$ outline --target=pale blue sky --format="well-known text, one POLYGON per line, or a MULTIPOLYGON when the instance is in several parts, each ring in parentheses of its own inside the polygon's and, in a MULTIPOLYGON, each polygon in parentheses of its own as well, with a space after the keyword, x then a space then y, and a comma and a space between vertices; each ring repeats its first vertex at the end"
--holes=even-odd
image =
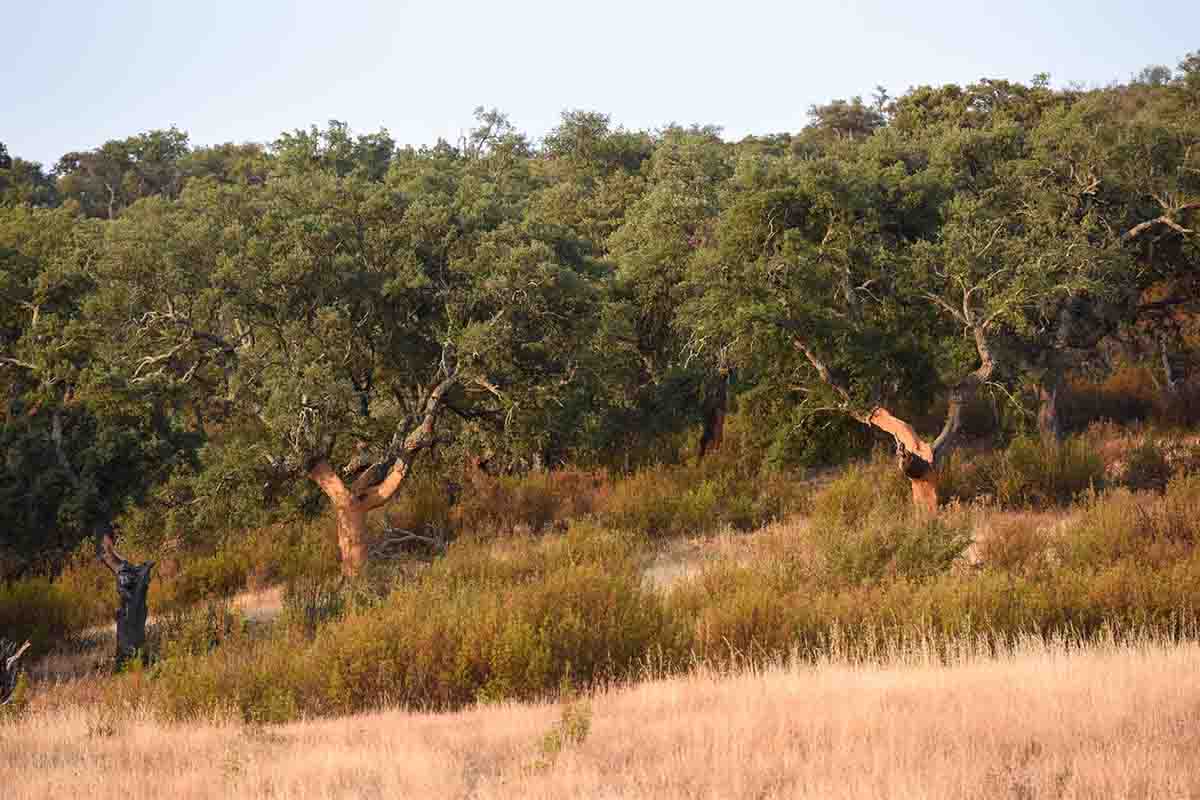
POLYGON ((636 1, 406 2, 224 0, 200 3, 125 1, 4 0, 0 7, 0 86, 0 137, 12 154, 51 165, 62 153, 174 123, 190 133, 193 144, 272 140, 282 131, 337 118, 363 133, 386 126, 399 143, 432 143, 440 136, 453 140, 469 126, 475 105, 499 106, 530 136, 541 137, 567 108, 600 110, 628 128, 655 128, 671 121, 722 124, 727 138, 800 129, 811 104, 856 94, 868 95, 877 83, 897 94, 911 86, 1000 77, 1027 82, 1036 72, 1049 71, 1056 86, 1077 80, 1091 86, 1125 78, 1152 62, 1174 66, 1186 52, 1200 49, 1200 1, 1177 0, 1156 4, 1149 14, 1140 2, 1091 2, 772 2, 753 0, 720 3, 636 1))

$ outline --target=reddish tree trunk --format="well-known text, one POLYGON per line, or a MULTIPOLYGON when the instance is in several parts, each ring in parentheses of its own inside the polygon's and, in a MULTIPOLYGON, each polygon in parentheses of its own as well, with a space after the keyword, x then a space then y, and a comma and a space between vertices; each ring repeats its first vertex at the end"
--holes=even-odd
POLYGON ((367 511, 354 503, 340 508, 335 507, 338 545, 341 562, 341 571, 344 576, 350 577, 360 574, 367 562, 367 511))
POLYGON ((899 467, 910 482, 913 502, 916 507, 930 513, 936 513, 939 501, 934 448, 919 436, 909 423, 896 417, 888 410, 881 407, 876 409, 863 421, 893 436, 897 444, 899 467))

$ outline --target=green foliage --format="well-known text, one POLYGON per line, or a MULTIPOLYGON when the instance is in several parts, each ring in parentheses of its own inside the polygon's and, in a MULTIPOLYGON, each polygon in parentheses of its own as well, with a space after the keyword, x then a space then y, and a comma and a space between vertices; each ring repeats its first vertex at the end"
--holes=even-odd
POLYGON ((902 577, 916 580, 946 572, 972 542, 970 527, 963 520, 940 518, 918 518, 912 511, 880 509, 846 527, 820 527, 814 537, 830 583, 853 585, 878 582, 886 577, 902 577))
MULTIPOLYGON (((552 696, 568 679, 583 687, 636 675, 651 661, 661 670, 683 669, 697 662, 740 666, 789 657, 878 658, 909 646, 949 657, 963 636, 999 647, 1023 635, 1089 637, 1105 631, 1149 629, 1176 636, 1200 609, 1200 563, 1193 510, 1200 499, 1200 481, 1177 477, 1163 495, 1117 491, 1089 496, 1080 516, 1050 528, 1033 515, 992 515, 981 529, 977 513, 951 509, 935 520, 915 514, 898 492, 881 491, 866 476, 887 466, 877 462, 816 493, 812 520, 795 525, 768 558, 716 560, 698 574, 660 592, 647 587, 641 573, 651 551, 649 540, 582 522, 544 537, 464 537, 418 575, 399 581, 384 601, 362 602, 327 585, 307 594, 294 586, 285 618, 267 633, 252 634, 246 626, 213 627, 201 616, 156 667, 146 690, 156 706, 173 718, 232 713, 250 721, 282 721, 303 714, 342 714, 389 704, 418 708, 452 708, 473 702, 552 696), (977 530, 976 569, 967 569, 963 551, 977 530)), ((547 738, 548 754, 587 734, 587 714, 563 698, 570 710, 547 738)))
POLYGON ((1200 477, 1187 476, 1173 479, 1162 497, 1148 497, 1120 489, 1106 495, 1095 495, 1088 497, 1081 520, 1072 527, 1069 536, 1062 536, 1055 546, 1055 551, 1063 563, 1081 568, 1106 566, 1131 561, 1161 567, 1193 557, 1200 537, 1200 526, 1194 514, 1195 503, 1200 501, 1200 477))
POLYGON ((171 610, 160 615, 153 629, 154 639, 150 647, 159 660, 172 660, 203 655, 240 635, 246 625, 224 599, 204 601, 187 608, 171 610))
POLYGON ((290 579, 284 588, 282 624, 299 629, 310 639, 320 625, 342 617, 347 607, 347 596, 341 581, 337 579, 305 576, 301 575, 290 579))
POLYGON ((784 473, 747 471, 721 461, 719 456, 693 465, 647 468, 614 482, 611 490, 596 507, 601 520, 615 528, 634 531, 656 538, 695 534, 726 525, 738 530, 750 530, 798 509, 804 501, 804 491, 795 484, 795 476, 784 473))

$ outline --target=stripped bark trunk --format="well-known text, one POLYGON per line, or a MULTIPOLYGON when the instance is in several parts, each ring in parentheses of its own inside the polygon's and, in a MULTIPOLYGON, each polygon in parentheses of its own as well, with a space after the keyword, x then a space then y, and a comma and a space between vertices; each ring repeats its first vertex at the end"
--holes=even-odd
POLYGON ((947 414, 941 431, 935 441, 930 443, 920 437, 912 425, 882 406, 876 406, 867 413, 855 412, 849 391, 840 377, 834 373, 803 339, 793 336, 793 344, 806 358, 824 382, 836 391, 842 398, 841 410, 864 424, 874 427, 892 436, 896 444, 899 468, 910 482, 913 502, 917 508, 930 513, 936 513, 939 501, 938 488, 938 468, 958 441, 964 407, 990 378, 995 368, 995 363, 982 325, 975 325, 971 330, 981 362, 980 366, 962 379, 950 390, 947 414))
POLYGON ((137 565, 120 556, 115 550, 111 536, 104 534, 97 543, 98 557, 115 574, 120 604, 115 616, 117 635, 115 666, 119 670, 130 660, 144 652, 146 622, 148 613, 147 598, 154 561, 137 565))
POLYGON ((351 578, 360 574, 368 562, 367 517, 369 512, 384 505, 392 498, 409 475, 413 463, 421 451, 434 445, 434 426, 445 395, 455 383, 454 378, 447 378, 433 388, 426 399, 420 423, 405 437, 397 452, 389 457, 386 473, 381 481, 373 484, 377 464, 363 471, 349 488, 326 458, 317 460, 308 469, 308 476, 322 491, 334 507, 342 575, 351 578))

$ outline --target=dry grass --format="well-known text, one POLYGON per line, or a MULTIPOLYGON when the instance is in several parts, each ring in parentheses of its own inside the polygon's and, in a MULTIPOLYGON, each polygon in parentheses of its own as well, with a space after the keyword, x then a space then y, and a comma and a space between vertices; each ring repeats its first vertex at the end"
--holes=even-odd
POLYGON ((77 708, 42 712, 0 725, 0 780, 8 800, 50 797, 123 798, 153 786, 153 794, 177 798, 256 797, 512 797, 1064 797, 1188 797, 1200 791, 1200 645, 1145 642, 1132 647, 1103 644, 1083 649, 1027 643, 1005 658, 990 661, 967 650, 955 666, 937 666, 911 652, 889 666, 830 663, 723 676, 706 672, 604 692, 590 698, 591 722, 553 753, 546 743, 562 713, 555 705, 497 705, 444 715, 387 712, 268 728, 230 724, 161 725, 140 712, 122 714, 77 708))

